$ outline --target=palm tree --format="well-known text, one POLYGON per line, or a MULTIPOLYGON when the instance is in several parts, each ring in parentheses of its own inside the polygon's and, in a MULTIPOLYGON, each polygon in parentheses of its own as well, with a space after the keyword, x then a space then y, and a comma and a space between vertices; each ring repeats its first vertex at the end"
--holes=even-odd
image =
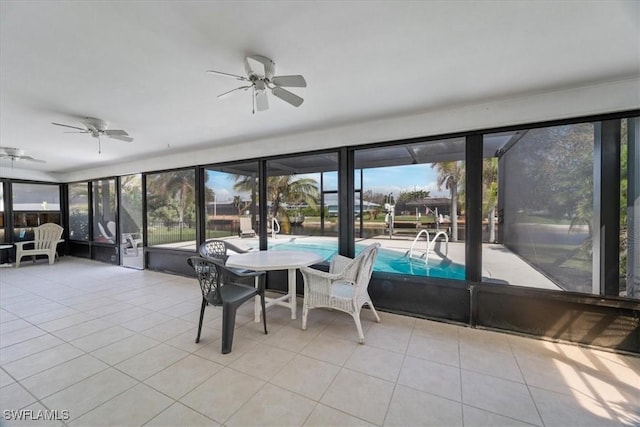
POLYGON ((483 213, 487 215, 489 227, 489 236, 488 241, 492 243, 495 242, 496 237, 495 235, 496 225, 494 220, 498 197, 498 159, 494 157, 495 158, 485 158, 483 161, 483 172, 482 176, 483 182, 483 213))
MULTIPOLYGON (((288 214, 286 210, 283 206, 284 203, 292 204, 305 202, 312 208, 316 208, 319 194, 317 180, 310 178, 302 178, 296 179, 295 175, 269 176, 267 182, 268 198, 271 203, 271 210, 270 215, 281 219, 283 231, 288 232, 290 225, 288 214)), ((234 190, 240 192, 250 192, 255 185, 255 181, 252 177, 238 174, 235 178, 234 190)))
POLYGON ((163 198, 168 202, 172 199, 175 200, 178 217, 179 226, 181 230, 185 221, 185 214, 188 205, 195 203, 195 178, 193 170, 183 170, 158 174, 148 178, 148 187, 152 193, 163 198))
POLYGON ((450 190, 451 194, 451 222, 452 226, 451 235, 451 241, 456 242, 458 239, 458 216, 457 212, 458 202, 458 187, 464 176, 464 167, 463 162, 451 161, 450 161, 432 163, 432 168, 436 168, 438 171, 438 190, 441 190, 443 187, 450 190))

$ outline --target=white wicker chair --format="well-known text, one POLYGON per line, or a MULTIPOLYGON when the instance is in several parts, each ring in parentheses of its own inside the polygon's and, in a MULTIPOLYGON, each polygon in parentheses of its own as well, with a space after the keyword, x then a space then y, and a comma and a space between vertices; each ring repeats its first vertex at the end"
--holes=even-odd
POLYGON ((380 244, 374 243, 366 248, 354 259, 336 255, 332 259, 328 273, 308 267, 304 267, 300 269, 304 279, 304 294, 302 324, 302 329, 306 330, 308 310, 321 307, 339 310, 350 314, 354 319, 358 332, 360 344, 365 343, 360 318, 360 311, 363 304, 368 304, 377 321, 380 322, 380 318, 374 306, 368 293, 368 286, 380 244))
POLYGON ((61 237, 64 229, 59 225, 52 223, 46 223, 34 228, 34 240, 30 241, 26 241, 16 242, 16 268, 20 266, 21 258, 25 256, 32 256, 34 263, 36 255, 48 255, 49 264, 53 264, 56 256, 57 256, 56 248, 58 243, 62 242, 61 237), (24 246, 32 243, 33 248, 29 249, 25 249, 24 246))

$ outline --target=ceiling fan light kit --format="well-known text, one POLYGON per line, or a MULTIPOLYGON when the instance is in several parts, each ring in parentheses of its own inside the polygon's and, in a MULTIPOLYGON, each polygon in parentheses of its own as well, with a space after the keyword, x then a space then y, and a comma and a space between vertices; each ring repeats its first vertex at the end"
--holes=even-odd
POLYGON ((245 58, 244 65, 246 76, 242 76, 214 70, 207 70, 211 73, 233 78, 246 84, 218 95, 218 99, 237 91, 252 89, 252 96, 253 114, 256 111, 264 111, 269 108, 269 104, 267 96, 267 90, 270 90, 273 95, 295 107, 299 107, 303 103, 304 99, 283 87, 306 87, 306 81, 302 75, 275 76, 275 64, 271 59, 261 55, 251 55, 245 58))

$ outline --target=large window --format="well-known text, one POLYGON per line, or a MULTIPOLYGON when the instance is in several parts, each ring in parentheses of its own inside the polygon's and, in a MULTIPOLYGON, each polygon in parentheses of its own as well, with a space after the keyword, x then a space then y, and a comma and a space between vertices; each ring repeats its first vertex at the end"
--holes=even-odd
POLYGON ((316 252, 328 259, 338 252, 337 227, 338 191, 337 182, 338 153, 316 153, 318 154, 281 158, 267 162, 268 243, 269 249, 296 249, 316 252))
POLYGON ((592 292, 592 257, 593 227, 594 125, 590 123, 559 126, 484 136, 486 158, 483 171, 484 202, 486 230, 483 251, 484 280, 494 282, 561 290, 592 292))
POLYGON ((253 247, 258 247, 258 170, 257 162, 244 163, 210 168, 205 168, 205 200, 206 238, 237 238, 246 239, 245 243, 253 247))
POLYGON ((162 246, 180 249, 194 250, 196 245, 196 219, 195 196, 195 173, 194 169, 179 170, 157 173, 147 175, 146 189, 147 195, 147 226, 148 246, 162 246))
POLYGON ((61 225, 60 202, 60 190, 58 185, 54 184, 43 184, 15 183, 12 185, 14 230, 14 241, 33 240, 33 228, 46 223, 55 223, 61 225))
POLYGON ((465 279, 465 255, 464 244, 465 222, 464 198, 465 138, 450 139, 359 150, 355 152, 355 220, 356 252, 375 241, 383 244, 373 269, 381 272, 459 279, 465 279))
POLYGON ((622 120, 621 139, 621 174, 620 197, 621 201, 620 226, 621 231, 620 236, 621 240, 620 261, 620 294, 631 298, 640 299, 640 172, 639 168, 640 162, 640 117, 622 120))
POLYGON ((70 240, 89 241, 89 211, 88 182, 68 184, 69 229, 69 236, 70 240))
POLYGON ((5 219, 4 196, 4 182, 0 182, 0 242, 6 242, 5 235, 5 219))

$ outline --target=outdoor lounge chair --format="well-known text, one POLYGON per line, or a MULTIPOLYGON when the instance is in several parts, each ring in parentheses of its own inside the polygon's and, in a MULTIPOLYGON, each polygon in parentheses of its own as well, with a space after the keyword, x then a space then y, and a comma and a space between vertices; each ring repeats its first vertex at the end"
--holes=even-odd
POLYGON ((16 242, 16 268, 20 266, 21 258, 25 256, 32 256, 34 263, 36 255, 47 255, 50 265, 53 264, 57 255, 56 249, 58 243, 62 242, 63 227, 53 223, 46 223, 34 228, 34 240, 26 241, 16 242), (33 248, 25 248, 26 245, 33 246, 33 248))
POLYGON ((308 267, 300 268, 304 281, 304 293, 302 323, 302 330, 306 329, 308 310, 315 308, 323 307, 345 312, 351 315, 355 322, 359 337, 360 344, 365 343, 360 318, 360 311, 363 304, 368 304, 378 323, 380 319, 368 293, 368 287, 380 243, 374 243, 366 248, 357 256, 353 259, 336 254, 331 261, 328 273, 308 267))
POLYGON ((123 251, 125 256, 139 256, 139 249, 143 247, 143 242, 142 237, 140 233, 122 233, 123 242, 122 240, 123 247, 123 251))
POLYGON ((242 237, 254 237, 256 234, 255 230, 252 228, 251 217, 240 217, 240 227, 239 236, 242 237))
POLYGON ((100 238, 101 238, 103 242, 114 243, 115 239, 115 235, 111 235, 110 233, 106 231, 103 225, 99 222, 97 222, 97 224, 99 231, 101 235, 100 238))
POLYGON ((205 308, 209 304, 216 306, 222 306, 223 311, 222 320, 222 354, 231 353, 235 326, 236 312, 239 306, 257 296, 261 298, 262 310, 262 317, 265 335, 267 334, 265 300, 265 272, 240 272, 226 268, 221 260, 214 258, 207 259, 195 256, 188 259, 188 264, 194 268, 202 293, 202 300, 197 337, 195 342, 199 343, 205 308), (239 280, 249 278, 253 279, 259 277, 257 287, 240 284, 239 280))

